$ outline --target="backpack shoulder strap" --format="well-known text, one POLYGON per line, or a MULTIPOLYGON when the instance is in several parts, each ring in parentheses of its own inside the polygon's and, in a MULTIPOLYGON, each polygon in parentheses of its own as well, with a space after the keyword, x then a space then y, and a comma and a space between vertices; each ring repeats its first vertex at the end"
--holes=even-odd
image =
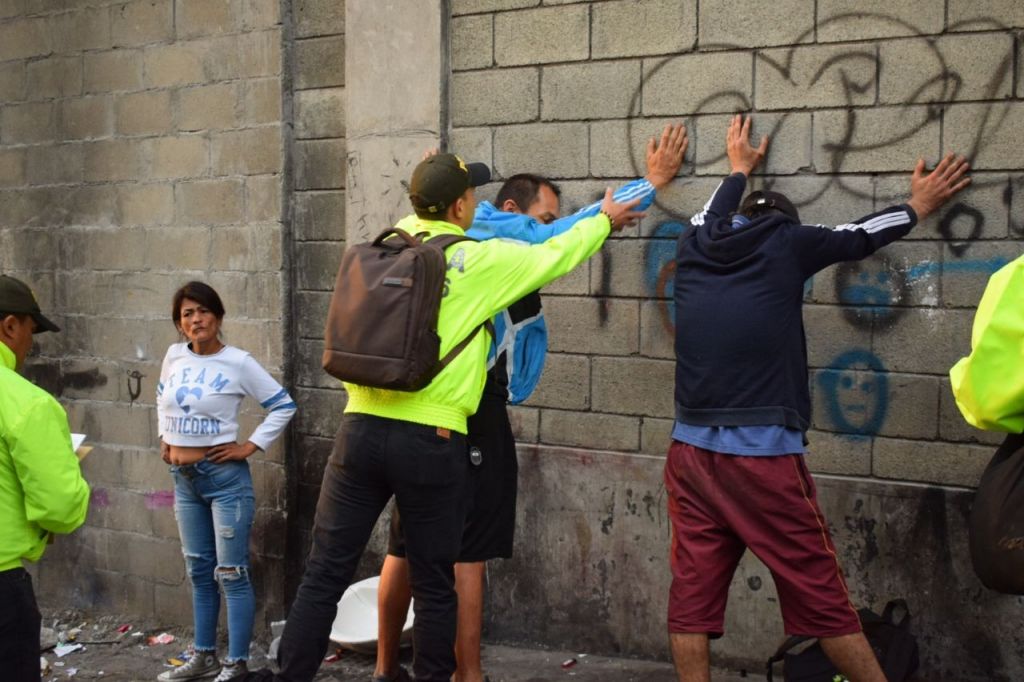
POLYGON ((450 246, 463 241, 476 241, 471 237, 464 235, 441 234, 434 237, 429 238, 425 243, 438 246, 443 251, 445 250, 450 246))
POLYGON ((469 344, 474 339, 481 329, 485 329, 490 334, 492 341, 496 339, 496 333, 492 321, 489 319, 475 328, 458 344, 449 351, 444 357, 439 360, 436 370, 435 375, 441 371, 451 363, 469 344))
POLYGON ((391 246, 385 241, 392 237, 398 237, 402 240, 402 244, 401 248, 416 246, 420 243, 417 239, 401 228, 393 227, 381 232, 370 244, 375 247, 386 246, 391 246))
MULTIPOLYGON (((497 337, 492 321, 488 319, 475 328, 442 358, 435 367, 434 376, 438 374, 454 360, 474 339, 481 329, 486 329, 493 341, 497 337)), ((438 246, 442 252, 450 246, 463 241, 477 241, 465 235, 442 234, 429 239, 427 243, 438 246)))

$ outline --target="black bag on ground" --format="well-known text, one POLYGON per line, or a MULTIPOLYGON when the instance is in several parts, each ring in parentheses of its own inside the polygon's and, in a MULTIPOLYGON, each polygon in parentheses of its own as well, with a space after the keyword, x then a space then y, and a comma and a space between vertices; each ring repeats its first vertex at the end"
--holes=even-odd
POLYGON ((969 545, 972 564, 975 572, 983 584, 990 589, 1007 594, 1024 594, 1024 434, 1010 434, 996 451, 982 476, 975 495, 969 522, 969 545))
MULTIPOLYGON (((919 666, 919 657, 916 639, 909 629, 911 617, 905 600, 898 599, 888 602, 881 616, 868 609, 860 609, 858 613, 865 635, 875 654, 889 682, 901 682, 910 678, 919 666), (898 622, 894 617, 896 609, 903 609, 904 615, 898 622)), ((794 636, 786 640, 768 661, 766 678, 769 682, 773 681, 773 664, 783 661, 783 681, 788 682, 846 682, 846 678, 839 672, 825 654, 819 642, 814 637, 794 636), (814 643, 797 652, 791 652, 808 641, 814 643)))
POLYGON ((383 231, 374 241, 350 246, 343 255, 329 307, 325 331, 325 347, 322 359, 323 368, 334 377, 360 385, 396 390, 416 391, 423 388, 464 349, 482 328, 492 329, 489 321, 478 326, 443 358, 439 358, 440 340, 437 331, 438 314, 443 293, 447 263, 444 249, 458 242, 474 240, 462 235, 440 235, 427 239, 422 235, 413 236, 397 227, 383 231))

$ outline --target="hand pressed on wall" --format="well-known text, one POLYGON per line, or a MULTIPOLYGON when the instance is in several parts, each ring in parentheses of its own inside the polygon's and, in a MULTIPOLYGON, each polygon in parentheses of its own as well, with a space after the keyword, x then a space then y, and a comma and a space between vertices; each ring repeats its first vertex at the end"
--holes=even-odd
POLYGON ((748 116, 745 120, 742 115, 738 114, 733 117, 727 132, 726 145, 727 155, 730 161, 732 173, 740 172, 748 176, 761 162, 765 157, 769 140, 767 135, 763 136, 758 147, 753 147, 749 141, 752 118, 748 116))
POLYGON ((667 124, 661 135, 660 141, 656 141, 653 137, 649 139, 646 150, 647 180, 657 189, 662 189, 674 178, 682 164, 689 141, 687 131, 683 124, 667 124))
POLYGON ((919 221, 940 207, 954 195, 971 183, 971 178, 965 176, 970 167, 964 156, 957 157, 952 151, 942 159, 931 173, 925 175, 925 163, 923 159, 919 159, 911 177, 911 197, 908 203, 917 214, 919 221))

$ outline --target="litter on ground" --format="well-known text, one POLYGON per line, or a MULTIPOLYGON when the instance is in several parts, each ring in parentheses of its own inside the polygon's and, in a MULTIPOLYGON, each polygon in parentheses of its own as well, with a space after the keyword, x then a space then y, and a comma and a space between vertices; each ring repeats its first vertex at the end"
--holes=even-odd
POLYGON ((70 644, 63 644, 55 647, 54 652, 59 658, 74 652, 85 648, 82 644, 76 643, 70 644))

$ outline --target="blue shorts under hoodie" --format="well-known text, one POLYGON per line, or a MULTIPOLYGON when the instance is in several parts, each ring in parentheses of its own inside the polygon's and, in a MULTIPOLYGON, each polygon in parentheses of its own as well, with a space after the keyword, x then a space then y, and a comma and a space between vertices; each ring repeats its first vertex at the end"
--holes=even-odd
POLYGON ((746 175, 737 172, 724 180, 678 241, 674 284, 676 368, 674 439, 713 451, 739 455, 775 455, 803 452, 804 435, 810 425, 811 415, 805 335, 802 316, 804 282, 820 270, 842 261, 862 259, 908 233, 918 219, 909 205, 897 205, 835 228, 801 225, 779 211, 762 214, 747 222, 733 220, 746 186, 746 175))

